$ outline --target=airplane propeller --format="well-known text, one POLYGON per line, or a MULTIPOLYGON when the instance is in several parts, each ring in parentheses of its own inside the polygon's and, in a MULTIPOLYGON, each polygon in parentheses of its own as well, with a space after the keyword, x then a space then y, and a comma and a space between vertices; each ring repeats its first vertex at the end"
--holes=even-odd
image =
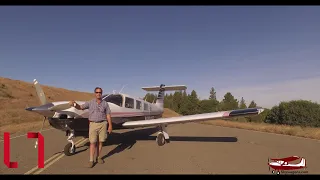
POLYGON ((49 110, 54 111, 59 111, 64 110, 70 108, 70 107, 69 103, 66 103, 62 104, 56 105, 50 108, 49 109, 49 110))
POLYGON ((269 167, 270 160, 268 156, 268 167, 270 172, 270 165, 269 167))

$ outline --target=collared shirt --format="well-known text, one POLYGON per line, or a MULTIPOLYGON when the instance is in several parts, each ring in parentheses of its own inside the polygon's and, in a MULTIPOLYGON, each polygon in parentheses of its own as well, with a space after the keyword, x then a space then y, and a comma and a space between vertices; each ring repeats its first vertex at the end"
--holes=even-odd
POLYGON ((100 104, 99 105, 95 98, 91 100, 86 102, 82 105, 81 105, 83 109, 89 109, 89 118, 88 116, 89 121, 91 121, 95 122, 107 120, 106 117, 107 114, 111 114, 111 111, 107 102, 103 100, 102 100, 100 104))

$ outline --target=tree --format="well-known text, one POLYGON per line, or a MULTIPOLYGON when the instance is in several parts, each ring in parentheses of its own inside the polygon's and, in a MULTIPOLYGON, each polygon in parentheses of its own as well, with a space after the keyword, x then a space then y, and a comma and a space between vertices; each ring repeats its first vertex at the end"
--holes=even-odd
POLYGON ((146 101, 151 103, 156 100, 157 95, 152 93, 147 93, 144 98, 145 100, 146 98, 146 101))
POLYGON ((234 96, 229 92, 227 92, 224 96, 224 98, 221 103, 220 108, 220 110, 229 110, 238 109, 238 100, 234 98, 234 96))
POLYGON ((277 124, 294 125, 303 126, 320 127, 320 105, 316 103, 304 100, 296 100, 292 101, 286 102, 281 102, 278 106, 274 106, 270 111, 270 112, 266 117, 266 122, 277 124))
POLYGON ((239 107, 241 109, 246 109, 247 107, 245 103, 245 101, 243 97, 242 96, 239 107))
POLYGON ((249 108, 253 108, 257 107, 257 104, 253 101, 255 100, 252 100, 249 105, 249 108))
POLYGON ((209 99, 212 100, 216 100, 216 93, 214 88, 212 87, 210 91, 210 94, 209 99))
POLYGON ((208 100, 204 100, 200 101, 199 106, 200 104, 199 113, 207 113, 214 112, 218 111, 218 107, 219 103, 217 100, 209 99, 208 100))
POLYGON ((180 110, 182 103, 183 99, 182 98, 182 93, 180 92, 175 92, 173 95, 173 109, 174 111, 179 113, 180 111, 180 110))

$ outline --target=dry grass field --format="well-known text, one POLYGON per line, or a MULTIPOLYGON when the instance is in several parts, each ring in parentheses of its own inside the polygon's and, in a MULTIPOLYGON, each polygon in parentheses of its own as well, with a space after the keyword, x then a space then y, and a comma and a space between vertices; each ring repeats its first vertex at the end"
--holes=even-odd
MULTIPOLYGON (((0 139, 3 135, 3 132, 9 132, 19 134, 32 130, 40 130, 43 117, 34 113, 29 112, 25 110, 26 106, 36 106, 40 104, 33 86, 31 83, 0 77, 0 134, 0 139)), ((283 126, 260 123, 248 123, 220 120, 216 120, 212 121, 201 122, 201 123, 219 126, 238 128, 252 130, 267 132, 290 135, 315 139, 320 139, 320 128, 303 128, 296 126, 293 127, 289 126, 283 126)), ((41 85, 49 101, 72 100, 72 99, 83 100, 88 100, 94 97, 92 93, 81 92, 68 90, 60 88, 41 85)), ((166 109, 162 117, 168 117, 181 116, 170 109, 166 109)), ((49 127, 49 123, 45 123, 45 128, 49 127)))

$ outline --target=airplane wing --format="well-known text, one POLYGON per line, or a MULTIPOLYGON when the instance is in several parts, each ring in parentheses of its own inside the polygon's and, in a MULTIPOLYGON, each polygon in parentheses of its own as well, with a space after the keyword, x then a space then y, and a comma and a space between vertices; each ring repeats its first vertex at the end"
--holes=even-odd
POLYGON ((167 124, 172 124, 185 123, 197 121, 212 120, 224 118, 228 118, 246 116, 250 116, 259 114, 265 110, 261 108, 249 108, 245 109, 227 111, 224 111, 209 113, 200 114, 183 116, 167 118, 162 118, 147 120, 143 120, 126 122, 121 126, 128 127, 140 127, 153 126, 167 124))
POLYGON ((273 158, 275 159, 270 158, 270 160, 277 161, 282 161, 287 162, 296 160, 300 158, 299 156, 292 156, 290 157, 289 157, 277 159, 273 158))

